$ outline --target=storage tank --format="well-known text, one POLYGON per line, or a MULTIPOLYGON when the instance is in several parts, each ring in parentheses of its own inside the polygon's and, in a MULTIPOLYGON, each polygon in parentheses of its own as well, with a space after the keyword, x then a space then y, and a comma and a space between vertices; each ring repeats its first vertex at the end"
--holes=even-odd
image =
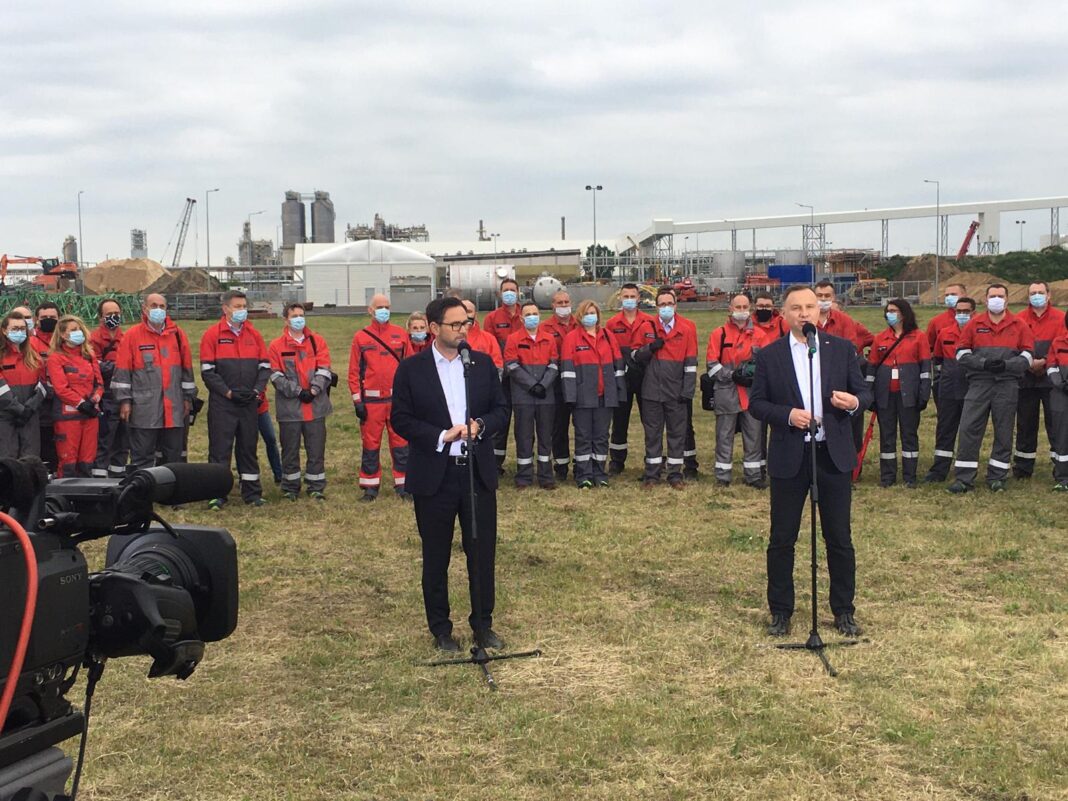
POLYGON ((713 254, 713 276, 741 280, 745 271, 745 254, 741 251, 720 251, 713 254))
POLYGON ((553 295, 557 292, 563 289, 563 285, 558 279, 547 273, 543 273, 535 282, 533 286, 532 296, 534 301, 540 309, 547 309, 551 308, 553 295))
POLYGON ((300 197, 300 193, 295 191, 286 191, 285 199, 281 207, 282 217, 282 246, 287 247, 306 242, 305 206, 300 197))
POLYGON ((329 192, 316 191, 311 206, 312 241, 316 243, 335 243, 335 215, 334 206, 330 198, 329 192))
POLYGON ((508 278, 515 280, 515 266, 506 264, 450 264, 449 269, 449 287, 460 290, 464 298, 472 300, 478 310, 496 308, 499 287, 502 280, 508 278))
POLYGON ((806 263, 805 254, 803 250, 780 250, 775 252, 775 263, 781 265, 797 265, 806 263))

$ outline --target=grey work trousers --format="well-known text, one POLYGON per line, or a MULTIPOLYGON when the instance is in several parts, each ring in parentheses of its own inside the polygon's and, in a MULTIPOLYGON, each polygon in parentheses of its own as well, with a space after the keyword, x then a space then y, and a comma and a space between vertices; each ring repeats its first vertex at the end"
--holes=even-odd
POLYGON ((0 457, 16 459, 26 456, 40 456, 40 428, 36 414, 23 425, 16 425, 5 419, 0 419, 0 457))
POLYGON ((324 492, 326 485, 325 454, 326 444, 326 422, 325 417, 308 421, 278 422, 283 470, 281 488, 283 492, 299 493, 301 488, 301 444, 302 438, 306 456, 303 479, 307 492, 324 492))
POLYGON ((658 480, 661 471, 664 467, 664 437, 666 429, 667 449, 666 471, 668 479, 681 478, 684 462, 684 452, 687 433, 687 402, 678 400, 658 401, 642 399, 642 421, 645 437, 645 479, 658 480))
POLYGON ((1018 396, 1018 384, 1014 381, 984 381, 970 384, 963 406, 955 465, 955 478, 968 486, 974 484, 978 471, 979 453, 986 428, 988 417, 992 419, 994 438, 986 474, 986 481, 1004 480, 1009 471, 1014 427, 1018 396))
POLYGON ((947 477, 953 458, 963 407, 963 401, 942 396, 939 400, 937 407, 937 419, 933 462, 928 474, 930 478, 942 481, 947 477))
POLYGON ((1050 393, 1050 405, 1053 421, 1054 438, 1051 442, 1051 448, 1053 452, 1054 470, 1054 479, 1058 483, 1068 482, 1068 395, 1059 387, 1055 387, 1050 393))
POLYGON ((732 478, 733 451, 735 435, 740 431, 743 445, 743 475, 746 484, 757 483, 762 478, 763 456, 763 445, 760 422, 747 411, 731 413, 716 413, 716 440, 714 474, 718 481, 730 482, 732 478))
POLYGON ((105 400, 102 405, 102 414, 99 422, 97 454, 92 472, 93 476, 119 479, 126 475, 126 465, 129 459, 129 444, 126 424, 119 419, 119 405, 113 401, 105 400))
POLYGON ((130 448, 130 471, 171 463, 185 462, 183 452, 187 429, 183 427, 154 429, 136 428, 127 426, 130 448))
POLYGON ((902 464, 902 479, 907 485, 916 481, 919 452, 919 426, 921 413, 919 409, 902 405, 900 392, 890 392, 887 406, 877 408, 880 444, 880 483, 884 486, 890 486, 896 482, 897 465, 897 435, 900 428, 902 464))
POLYGON ((531 404, 513 405, 515 446, 517 467, 515 477, 515 486, 531 486, 534 479, 534 458, 535 437, 537 444, 537 479, 540 486, 554 485, 555 481, 552 466, 552 443, 555 406, 547 404, 537 405, 531 404))
POLYGON ((248 504, 262 498, 262 486, 260 481, 258 455, 259 430, 257 404, 241 406, 221 396, 213 395, 209 401, 208 412, 209 463, 230 465, 232 453, 237 464, 242 499, 248 504))
POLYGON ((576 407, 572 414, 575 434, 574 479, 579 486, 586 481, 597 483, 607 480, 607 470, 609 430, 613 408, 601 406, 585 408, 576 407))

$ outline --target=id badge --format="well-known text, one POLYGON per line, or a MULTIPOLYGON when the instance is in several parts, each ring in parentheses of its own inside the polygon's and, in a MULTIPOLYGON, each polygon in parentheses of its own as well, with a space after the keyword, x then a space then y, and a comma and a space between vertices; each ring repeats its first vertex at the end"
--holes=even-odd
POLYGON ((891 380, 899 380, 899 370, 896 366, 891 369, 891 380))

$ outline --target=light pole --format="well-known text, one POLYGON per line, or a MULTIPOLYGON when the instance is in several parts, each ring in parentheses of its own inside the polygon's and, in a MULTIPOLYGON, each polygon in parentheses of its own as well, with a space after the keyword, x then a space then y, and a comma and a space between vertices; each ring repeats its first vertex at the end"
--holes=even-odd
POLYGON ((84 190, 79 190, 77 194, 78 233, 78 264, 79 270, 85 261, 84 244, 82 234, 82 223, 81 204, 80 200, 81 196, 84 192, 84 190))
MULTIPOLYGON (((809 237, 803 237, 803 248, 806 260, 809 258, 808 247, 808 242, 812 235, 812 230, 814 227, 814 209, 813 205, 796 202, 796 205, 800 207, 809 209, 810 213, 809 237)), ((815 277, 814 260, 813 258, 811 261, 813 268, 813 281, 815 277)))
POLYGON ((935 254, 936 258, 935 265, 935 295, 939 293, 940 279, 941 222, 940 213, 940 180, 924 179, 924 183, 933 184, 936 186, 936 241, 935 254))
POLYGON ((593 260, 593 279, 598 278, 596 264, 598 246, 596 224, 596 200, 597 192, 603 190, 602 185, 586 185, 585 190, 593 192, 593 248, 592 252, 593 260))
POLYGON ((1018 227, 1020 234, 1020 252, 1023 252, 1023 234, 1024 228, 1022 227, 1026 224, 1026 220, 1016 220, 1015 223, 1018 227))
MULTIPOLYGON (((690 258, 688 248, 688 242, 689 236, 684 236, 684 241, 683 254, 684 264, 689 264, 690 258)), ((687 266, 687 272, 689 269, 687 266)))
POLYGON ((248 215, 248 233, 249 237, 248 246, 248 266, 252 268, 253 254, 252 236, 251 225, 251 217, 260 214, 265 213, 264 209, 259 211, 251 212, 248 215))
POLYGON ((489 235, 493 241, 494 253, 495 261, 497 254, 497 240, 501 234, 498 233, 493 233, 489 235))
POLYGON ((211 268, 210 247, 210 210, 209 199, 210 193, 219 192, 218 188, 205 190, 205 205, 206 227, 207 262, 207 269, 209 272, 211 268))

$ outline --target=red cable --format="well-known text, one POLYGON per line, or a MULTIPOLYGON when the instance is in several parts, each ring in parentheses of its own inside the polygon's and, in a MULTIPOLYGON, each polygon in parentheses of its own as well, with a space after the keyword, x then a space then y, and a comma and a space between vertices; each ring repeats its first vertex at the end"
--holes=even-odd
POLYGON ((38 577, 35 552, 31 541, 25 530, 15 519, 0 511, 0 522, 7 526, 19 540, 23 548, 24 558, 26 563, 27 587, 22 623, 13 661, 10 667, 0 702, 0 731, 6 721, 19 676, 21 672, 31 633, 37 599, 38 577))

